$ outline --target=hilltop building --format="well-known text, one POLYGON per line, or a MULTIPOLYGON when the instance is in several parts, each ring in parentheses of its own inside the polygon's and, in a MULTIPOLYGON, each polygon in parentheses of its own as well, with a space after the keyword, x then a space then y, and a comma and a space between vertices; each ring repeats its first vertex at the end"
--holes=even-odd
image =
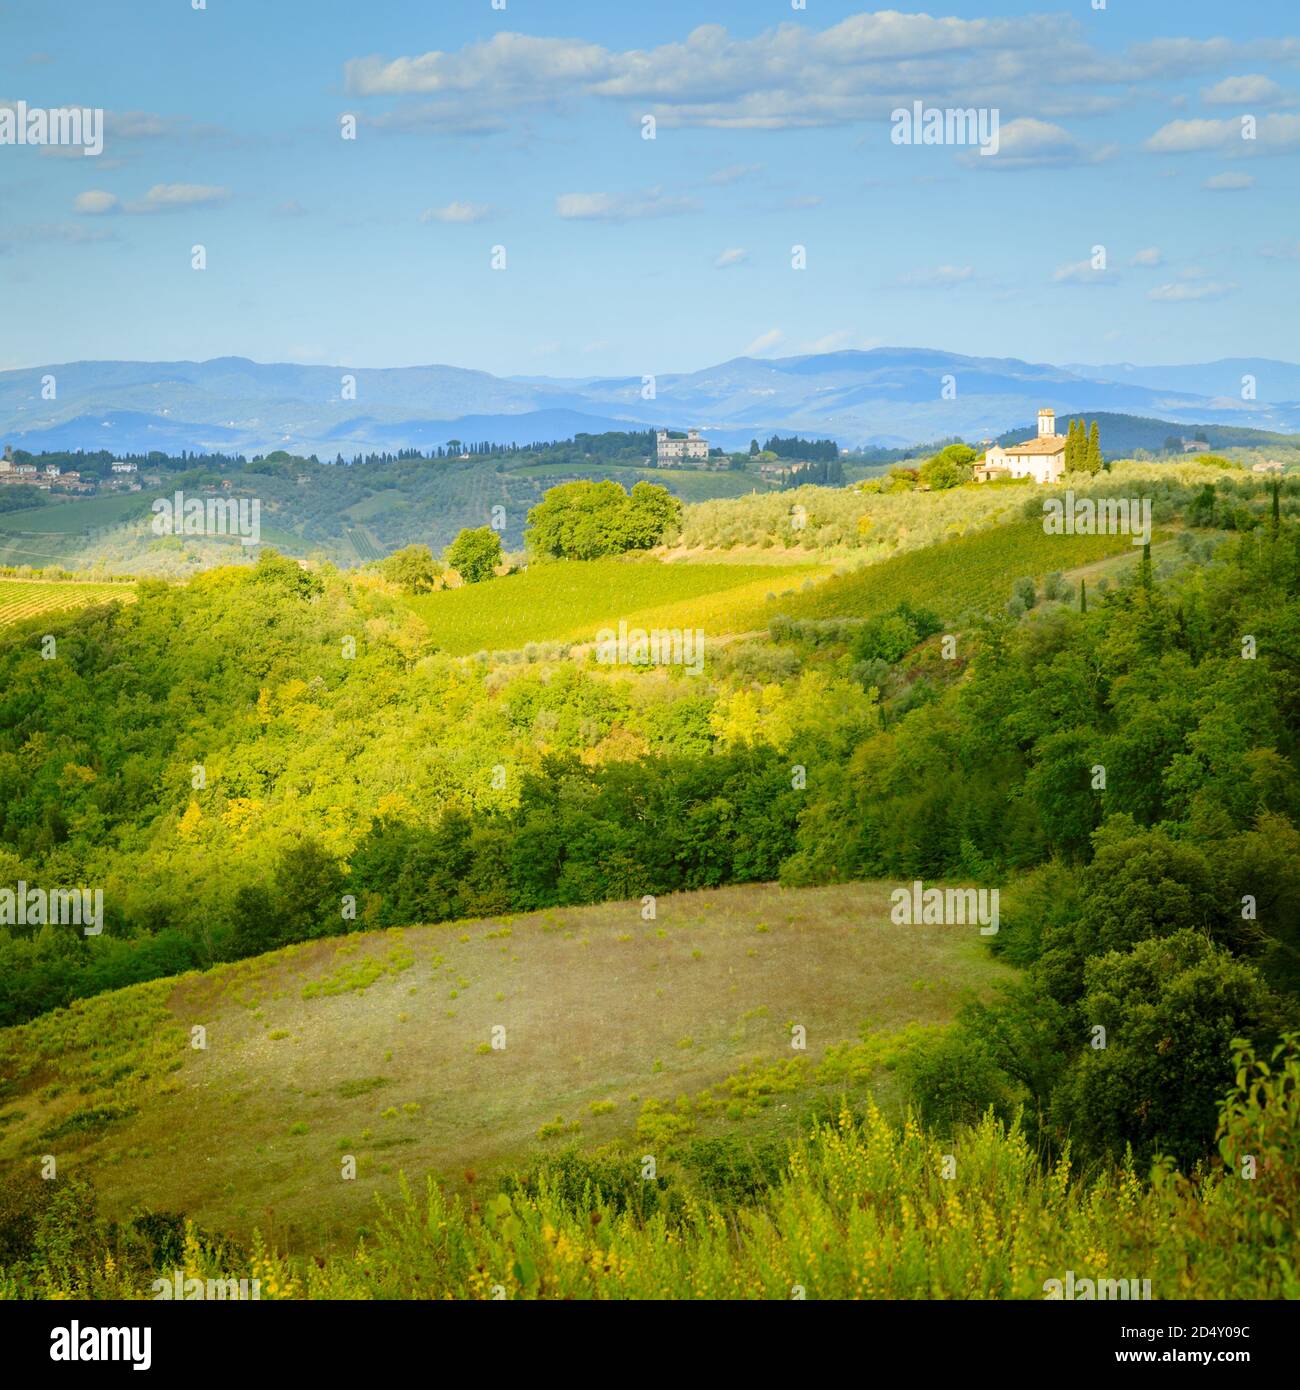
POLYGON ((1046 407, 1038 412, 1038 437, 1004 448, 994 446, 987 451, 983 463, 975 465, 974 476, 976 481, 990 481, 1000 478, 1031 478, 1038 484, 1050 484, 1060 479, 1065 471, 1066 437, 1056 432, 1055 411, 1046 407))
POLYGON ((707 465, 709 457, 709 446, 707 440, 701 438, 699 429, 690 429, 685 436, 664 430, 657 431, 656 439, 657 449, 657 464, 661 467, 684 464, 691 465, 700 464, 707 465))
POLYGON ((128 475, 138 472, 138 467, 136 463, 128 461, 112 461, 110 467, 113 474, 128 475))

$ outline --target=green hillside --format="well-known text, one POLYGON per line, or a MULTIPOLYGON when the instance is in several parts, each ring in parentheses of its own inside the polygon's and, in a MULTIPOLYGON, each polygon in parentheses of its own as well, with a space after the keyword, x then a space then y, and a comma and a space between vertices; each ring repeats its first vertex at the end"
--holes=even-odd
POLYGON ((803 890, 764 885, 661 897, 653 922, 632 902, 336 938, 100 997, 0 1034, 0 1164, 13 1165, 37 1150, 53 1152, 66 1172, 89 1172, 120 1215, 140 1204, 188 1212, 207 1227, 247 1234, 273 1209, 278 1236, 299 1250, 353 1235, 371 1217, 374 1192, 394 1195, 398 1171, 452 1181, 522 1163, 532 1150, 654 1136, 660 1105, 673 1119, 659 1140, 725 1132, 793 1138, 808 1103, 858 1090, 880 1068, 817 1077, 831 1046, 856 1042, 865 1024, 882 1041, 908 1027, 946 1023, 967 991, 980 993, 1011 973, 984 952, 977 929, 891 925, 886 887, 858 884, 803 890), (770 1085, 723 1084, 748 1067, 795 1069, 770 1085), (358 1158, 356 1182, 338 1179, 342 1154, 358 1158), (807 1051, 791 1048, 791 1024, 806 1028, 807 1051), (195 1025, 206 1030, 202 1051, 189 1045, 195 1025), (503 1049, 490 1046, 496 1026, 505 1029, 503 1049))
POLYGON ((524 572, 484 583, 413 597, 408 602, 440 647, 456 656, 483 650, 512 650, 531 642, 590 643, 600 629, 626 620, 630 627, 699 627, 709 637, 761 628, 774 611, 776 596, 827 576, 830 567, 801 562, 782 566, 691 563, 610 559, 533 564, 524 572))
POLYGON ((1058 536, 1045 534, 1041 521, 1024 520, 958 537, 938 546, 909 552, 830 580, 810 591, 780 600, 779 613, 793 618, 868 617, 887 612, 903 601, 931 609, 948 621, 965 614, 991 611, 1004 603, 1016 578, 1038 579, 1053 571, 1067 572, 1109 557, 1139 556, 1129 536, 1058 536))

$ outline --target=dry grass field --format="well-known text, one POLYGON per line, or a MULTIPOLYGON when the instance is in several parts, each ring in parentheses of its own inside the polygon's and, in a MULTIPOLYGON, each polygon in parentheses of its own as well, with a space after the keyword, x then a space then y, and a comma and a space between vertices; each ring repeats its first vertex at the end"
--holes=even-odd
POLYGON ((84 1166, 117 1214, 142 1206, 187 1212, 205 1226, 245 1234, 255 1226, 295 1249, 317 1249, 354 1236, 373 1214, 373 1196, 429 1171, 458 1186, 524 1160, 532 1150, 631 1138, 649 1146, 663 1139, 654 1110, 712 1089, 723 1099, 675 1122, 703 1135, 725 1129, 780 1135, 815 1085, 815 1070, 830 1046, 950 1020, 960 999, 1007 975, 972 928, 890 924, 889 884, 853 884, 796 890, 762 885, 662 897, 654 921, 642 921, 640 903, 610 904, 321 940, 206 972, 118 991, 0 1034, 0 1165, 51 1152, 70 1170, 84 1166), (782 1084, 753 1083, 753 1066, 782 1073, 782 1084), (790 1047, 795 1023, 807 1030, 806 1054, 790 1047), (357 1159, 356 1181, 340 1177, 345 1154, 357 1159), (192 1046, 195 1026, 206 1030, 205 1048, 192 1046), (504 1048, 492 1048, 494 1027, 504 1028, 504 1048))

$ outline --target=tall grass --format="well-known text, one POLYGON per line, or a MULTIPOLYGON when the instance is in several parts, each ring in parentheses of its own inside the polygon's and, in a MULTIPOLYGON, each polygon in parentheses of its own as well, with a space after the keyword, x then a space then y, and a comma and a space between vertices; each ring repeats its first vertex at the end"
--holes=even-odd
MULTIPOLYGON (((641 1216, 589 1184, 577 1199, 546 1180, 470 1203, 447 1197, 433 1181, 382 1213, 373 1236, 349 1254, 318 1263, 274 1253, 257 1240, 245 1266, 233 1271, 229 1250, 206 1245, 191 1231, 185 1247, 186 1272, 195 1277, 253 1277, 265 1298, 435 1298, 730 1299, 746 1298, 1041 1299, 1050 1280, 1150 1280, 1151 1298, 1295 1298, 1300 1292, 1296 1267, 1300 1169, 1300 1036, 1293 1036, 1266 1062, 1238 1043, 1236 1085, 1220 1112, 1222 1165, 1183 1178, 1162 1162, 1144 1179, 1129 1162, 1090 1177, 1073 1173, 1067 1154, 1046 1172, 1019 1130, 989 1118, 947 1141, 914 1122, 890 1123, 876 1106, 819 1125, 791 1153, 781 1181, 752 1206, 726 1207, 688 1199, 682 1207, 641 1216), (1247 1154, 1259 1165, 1248 1177, 1247 1154)), ((97 1259, 0 1271, 0 1292, 12 1296, 149 1296, 146 1282, 125 1278, 122 1264, 102 1255, 97 1259)))

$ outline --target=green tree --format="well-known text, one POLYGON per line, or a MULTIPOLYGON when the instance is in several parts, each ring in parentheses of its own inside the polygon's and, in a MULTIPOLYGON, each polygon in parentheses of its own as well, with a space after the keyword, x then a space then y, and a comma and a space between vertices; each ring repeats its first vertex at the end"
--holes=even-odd
POLYGON ((1148 1162, 1157 1154, 1168 1154, 1186 1168, 1205 1156, 1215 1137, 1219 1101, 1233 1082, 1233 1040, 1251 1037, 1268 1024, 1269 1007, 1266 987, 1254 968, 1235 960, 1191 929, 1170 936, 1141 942, 1130 953, 1112 952, 1088 961, 1080 1019, 1085 1030, 1104 1029, 1105 1046, 1087 1048, 1053 1095, 1052 1114, 1061 1136, 1068 1134, 1081 1158, 1100 1159, 1118 1154, 1131 1142, 1139 1162, 1148 1162))
POLYGON ((918 474, 920 482, 928 485, 934 490, 945 490, 969 481, 972 475, 971 465, 978 456, 975 450, 964 444, 954 444, 945 448, 922 464, 918 474))
POLYGON ((1073 418, 1068 426, 1065 455, 1065 472, 1076 472, 1083 470, 1086 444, 1083 434, 1082 421, 1073 418))
POLYGON ((1094 475, 1103 471, 1104 463, 1100 444, 1099 423, 1094 420, 1089 433, 1084 463, 1084 467, 1087 472, 1094 475))
POLYGON ((539 504, 530 510, 524 539, 532 555, 572 559, 592 559, 656 545, 677 527, 681 516, 681 504, 665 487, 638 481, 629 497, 618 483, 608 480, 595 482, 583 480, 560 485, 549 490, 539 504))
POLYGON ((406 593, 415 594, 427 592, 433 587, 434 581, 441 568, 435 560, 429 547, 422 544, 412 544, 393 553, 380 562, 377 567, 384 578, 401 586, 406 593))
POLYGON ((496 568, 501 562, 501 546, 499 534, 491 528, 485 527, 462 530, 444 553, 444 559, 451 568, 455 569, 465 583, 477 583, 491 578, 496 568))
POLYGON ((683 504, 665 488, 645 481, 635 483, 622 509, 622 540, 626 548, 647 549, 658 544, 679 526, 683 504))

